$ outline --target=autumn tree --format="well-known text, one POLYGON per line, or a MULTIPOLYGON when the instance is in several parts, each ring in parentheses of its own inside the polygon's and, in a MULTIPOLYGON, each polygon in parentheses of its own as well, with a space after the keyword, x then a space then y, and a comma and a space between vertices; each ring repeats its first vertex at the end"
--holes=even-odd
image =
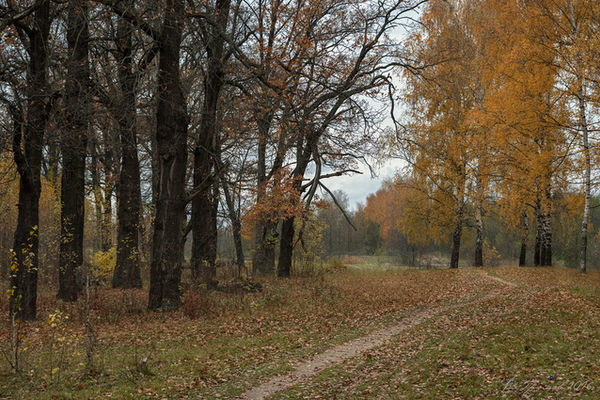
POLYGON ((84 199, 85 195, 85 163, 87 151, 90 110, 89 76, 89 53, 88 5, 86 0, 80 0, 67 3, 67 41, 68 47, 67 72, 64 98, 65 114, 64 119, 65 125, 61 139, 62 169, 61 176, 61 231, 59 285, 58 298, 65 301, 76 301, 79 292, 78 277, 83 260, 84 199))
POLYGON ((426 223, 433 210, 429 210, 422 214, 427 200, 422 198, 419 192, 413 188, 409 179, 398 176, 392 180, 386 181, 377 192, 368 196, 365 208, 365 216, 367 220, 376 223, 385 248, 400 256, 403 261, 412 266, 417 266, 422 249, 431 241, 429 235, 431 227, 426 223), (421 202, 420 208, 416 206, 415 202, 421 202))
POLYGON ((159 160, 158 172, 160 177, 156 205, 152 251, 151 276, 148 307, 152 310, 177 308, 180 303, 181 264, 183 260, 182 232, 186 202, 185 183, 187 156, 187 139, 188 121, 186 101, 181 85, 179 64, 185 11, 185 6, 183 0, 167 0, 164 6, 162 27, 160 34, 152 33, 158 45, 159 64, 158 68, 156 130, 156 141, 159 160))
POLYGON ((578 142, 580 150, 576 156, 583 180, 582 185, 583 203, 580 240, 579 269, 582 273, 587 270, 588 225, 590 218, 590 210, 592 187, 592 154, 593 126, 598 122, 593 120, 597 106, 598 88, 595 83, 599 58, 598 45, 597 24, 594 20, 594 15, 599 11, 596 2, 571 0, 553 1, 537 0, 535 4, 538 10, 538 23, 532 24, 531 35, 533 41, 547 41, 553 43, 548 48, 552 55, 552 65, 557 71, 556 89, 569 98, 570 103, 568 108, 570 121, 568 125, 578 142))
MULTIPOLYGON (((113 287, 142 287, 140 271, 139 238, 141 212, 140 173, 137 145, 137 118, 136 95, 140 71, 134 69, 134 54, 133 32, 134 26, 124 18, 120 18, 114 41, 117 52, 118 74, 118 79, 120 90, 120 96, 115 108, 119 132, 121 156, 121 165, 118 192, 118 212, 117 259, 112 283, 113 287)), ((131 0, 128 5, 129 9, 135 7, 135 1, 131 0)), ((140 68, 145 68, 149 60, 144 60, 140 68)))
MULTIPOLYGON (((142 212, 140 165, 138 151, 139 121, 137 117, 138 111, 138 93, 144 88, 143 83, 157 53, 156 44, 150 39, 141 35, 136 35, 136 21, 140 20, 136 13, 136 0, 119 3, 117 14, 133 13, 135 18, 120 17, 114 18, 114 14, 110 8, 105 9, 98 27, 98 36, 104 36, 112 39, 97 43, 94 48, 99 60, 93 85, 94 93, 108 114, 99 116, 106 129, 117 131, 116 136, 106 150, 106 154, 101 163, 106 171, 105 176, 106 186, 103 201, 104 226, 109 225, 107 220, 112 219, 111 193, 116 190, 117 200, 117 236, 116 263, 112 281, 112 286, 126 288, 141 287, 139 236, 142 212), (120 168, 116 168, 113 164, 120 164, 120 168)), ((105 242, 104 251, 108 250, 105 242)))
POLYGON ((488 66, 484 77, 494 89, 486 98, 484 106, 486 118, 490 121, 495 163, 497 167, 495 173, 499 178, 496 182, 498 195, 513 215, 507 219, 522 226, 522 247, 525 252, 525 241, 529 224, 528 210, 532 211, 536 226, 536 236, 533 261, 535 265, 552 265, 552 227, 553 195, 565 186, 570 165, 569 156, 570 150, 564 128, 567 124, 565 100, 556 86, 558 72, 555 67, 550 36, 536 37, 532 34, 546 24, 540 20, 539 9, 533 4, 522 5, 515 2, 497 2, 489 1, 488 6, 495 10, 496 17, 484 28, 496 35, 502 31, 501 40, 494 42, 489 40, 486 55, 488 66))
MULTIPOLYGON (((431 2, 422 18, 424 30, 414 36, 414 51, 424 71, 420 74, 406 74, 409 81, 408 97, 413 120, 407 127, 399 126, 396 138, 406 161, 411 165, 413 187, 439 206, 446 216, 444 224, 451 229, 452 250, 450 268, 458 268, 462 232, 467 210, 469 187, 474 178, 477 161, 475 157, 476 138, 481 133, 469 118, 469 114, 480 100, 480 89, 477 68, 473 61, 476 55, 476 46, 465 24, 465 15, 469 10, 463 2, 431 2)), ((439 229, 440 234, 445 235, 446 229, 439 229)))
POLYGON ((20 39, 28 57, 28 63, 25 81, 25 106, 20 105, 19 94, 15 92, 16 101, 9 104, 13 122, 13 135, 12 146, 13 156, 19 176, 19 193, 17 225, 14 234, 13 252, 11 261, 10 300, 10 314, 25 319, 35 319, 39 262, 39 204, 41 189, 40 175, 43 143, 52 99, 48 86, 48 40, 51 21, 51 9, 49 1, 36 1, 26 10, 13 10, 17 15, 3 21, 20 39))
MULTIPOLYGON (((379 89, 389 84, 388 73, 392 67, 406 66, 399 53, 395 60, 391 59, 386 35, 406 21, 407 16, 419 3, 395 1, 368 5, 364 8, 359 4, 347 4, 335 3, 325 8, 318 4, 307 16, 312 21, 306 35, 314 40, 309 41, 305 68, 306 80, 299 88, 298 98, 293 107, 294 122, 292 126, 295 166, 290 175, 294 181, 291 190, 298 195, 304 192, 304 208, 308 209, 318 186, 325 187, 322 179, 327 177, 324 167, 330 165, 338 174, 343 173, 354 158, 352 150, 365 145, 368 140, 371 127, 368 123, 364 125, 365 133, 360 137, 352 137, 349 133, 364 121, 361 117, 368 114, 366 105, 356 98, 360 95, 377 94, 379 89), (304 185, 303 179, 310 163, 314 164, 315 176, 304 185), (358 43, 351 57, 341 50, 345 43, 358 43), (334 64, 339 67, 332 70, 326 66, 334 64), (355 28, 347 29, 351 21, 355 28), (335 162, 341 159, 347 163, 335 162), (337 147, 341 142, 343 147, 337 147)), ((295 225, 295 215, 282 221, 278 270, 278 276, 289 276, 294 245, 295 225)), ((291 203, 297 202, 299 197, 291 196, 291 203)))
POLYGON ((208 190, 204 189, 197 193, 192 201, 192 208, 191 225, 193 237, 191 263, 194 279, 198 282, 212 285, 216 277, 216 269, 215 264, 217 252, 217 204, 214 193, 218 190, 218 186, 208 185, 220 181, 217 177, 218 155, 220 151, 217 147, 218 126, 217 115, 222 91, 224 86, 227 67, 227 61, 232 53, 227 49, 225 37, 230 19, 231 0, 216 0, 205 5, 205 13, 214 14, 214 19, 199 18, 199 27, 201 31, 206 54, 206 66, 203 83, 203 97, 200 114, 200 121, 194 149, 194 166, 193 179, 194 187, 208 186, 208 190))

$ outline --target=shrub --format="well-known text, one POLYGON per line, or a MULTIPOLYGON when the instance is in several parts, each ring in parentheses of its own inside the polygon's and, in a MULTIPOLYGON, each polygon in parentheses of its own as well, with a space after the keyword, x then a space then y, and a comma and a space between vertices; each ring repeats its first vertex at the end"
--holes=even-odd
POLYGON ((196 319, 207 312, 207 302, 206 298, 200 296, 198 293, 191 289, 189 289, 184 293, 183 298, 182 307, 184 315, 185 315, 191 319, 196 319))
POLYGON ((116 247, 113 247, 106 251, 97 251, 92 254, 90 262, 91 267, 90 270, 91 278, 98 283, 103 283, 110 282, 116 265, 116 247))

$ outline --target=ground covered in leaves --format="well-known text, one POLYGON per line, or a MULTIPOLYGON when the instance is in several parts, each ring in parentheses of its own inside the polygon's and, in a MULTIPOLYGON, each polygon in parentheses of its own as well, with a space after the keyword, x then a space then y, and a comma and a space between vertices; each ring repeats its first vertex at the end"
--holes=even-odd
MULTIPOLYGON (((425 271, 356 269, 313 277, 263 281, 263 293, 239 294, 186 294, 183 310, 176 313, 146 313, 144 292, 97 289, 92 294, 92 311, 95 342, 92 373, 86 368, 84 312, 83 304, 56 304, 51 293, 42 297, 38 321, 20 326, 22 372, 14 374, 7 361, 0 365, 0 398, 20 399, 139 398, 232 398, 272 377, 292 370, 294 363, 352 339, 393 324, 429 307, 455 304, 498 293, 479 302, 447 311, 403 333, 382 347, 346 361, 273 397, 291 399, 374 398, 581 398, 598 399, 600 392, 600 274, 593 272, 583 276, 573 271, 535 268, 498 268, 425 271), (485 276, 492 275, 515 283, 514 288, 485 276)), ((10 326, 4 313, 0 327, 2 351, 9 351, 10 326)))

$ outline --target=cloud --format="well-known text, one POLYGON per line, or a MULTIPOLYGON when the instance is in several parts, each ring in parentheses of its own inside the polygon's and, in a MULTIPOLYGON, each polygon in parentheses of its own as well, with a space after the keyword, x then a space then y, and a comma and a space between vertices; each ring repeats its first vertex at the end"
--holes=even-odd
POLYGON ((326 183, 327 187, 332 191, 341 190, 348 195, 349 203, 351 209, 355 209, 357 203, 365 203, 368 195, 374 193, 378 190, 385 179, 391 178, 396 174, 398 170, 404 166, 404 162, 400 160, 390 160, 376 170, 377 177, 372 178, 367 166, 359 168, 363 174, 359 174, 337 177, 328 179, 326 183))

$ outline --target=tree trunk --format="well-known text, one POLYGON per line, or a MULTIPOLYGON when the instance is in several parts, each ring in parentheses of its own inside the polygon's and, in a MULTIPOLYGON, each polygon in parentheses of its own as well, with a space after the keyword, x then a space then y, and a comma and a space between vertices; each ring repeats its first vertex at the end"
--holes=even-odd
MULTIPOLYGON (((191 219, 192 227, 192 252, 191 257, 192 279, 197 284, 203 283, 209 286, 214 286, 216 279, 217 233, 216 218, 216 211, 214 205, 215 201, 212 184, 204 192, 195 197, 192 203, 192 215, 191 219)), ((213 166, 212 153, 216 147, 210 145, 211 151, 203 150, 198 146, 194 153, 194 187, 202 185, 205 179, 213 180, 213 166)))
MULTIPOLYGON (((136 79, 133 71, 132 52, 132 34, 133 26, 123 18, 119 21, 117 47, 119 54, 119 67, 120 101, 117 113, 122 158, 118 189, 118 212, 117 258, 112 283, 113 287, 128 288, 142 288, 140 267, 139 244, 140 213, 141 201, 140 175, 136 133, 136 79)), ((130 0, 130 6, 134 6, 134 0, 130 0)))
MULTIPOLYGON (((484 230, 484 222, 483 218, 484 210, 483 211, 484 203, 484 195, 483 182, 480 176, 478 174, 476 181, 477 192, 475 195, 475 220, 476 226, 475 249, 475 258, 474 263, 475 267, 483 267, 483 248, 485 231, 484 230)), ((481 167, 481 166, 478 167, 478 171, 481 167)))
POLYGON ((282 224, 280 243, 280 250, 279 259, 277 267, 277 277, 289 277, 291 274, 291 268, 293 257, 293 249, 295 229, 294 225, 295 221, 295 217, 291 217, 284 220, 282 224))
POLYGON ((521 245, 519 261, 519 266, 526 266, 527 241, 529 230, 529 218, 527 212, 524 210, 521 216, 521 245))
POLYGON ((90 170, 92 190, 92 193, 94 197, 94 206, 95 220, 97 232, 94 242, 94 249, 100 249, 104 252, 103 245, 105 239, 104 237, 105 233, 102 207, 104 203, 100 185, 99 167, 99 163, 97 151, 97 142, 93 136, 91 142, 89 145, 89 152, 91 161, 90 170), (100 241, 100 245, 98 245, 98 237, 100 241))
POLYGON ((69 53, 68 72, 65 88, 66 121, 61 144, 62 160, 61 198, 62 202, 61 213, 61 231, 59 281, 58 298, 64 301, 76 301, 79 292, 78 277, 83 260, 84 201, 85 191, 85 161, 87 146, 89 87, 88 43, 89 37, 87 19, 88 6, 86 0, 75 0, 68 2, 67 37, 69 53))
POLYGON ((254 232, 254 251, 252 263, 254 272, 263 275, 270 275, 275 273, 275 256, 278 232, 277 234, 277 225, 269 221, 262 220, 257 222, 254 232))
POLYGON ((581 227, 581 241, 579 255, 579 270, 581 273, 585 273, 587 269, 587 253, 588 231, 588 226, 590 215, 591 191, 591 159, 586 111, 585 103, 583 95, 583 88, 580 88, 578 96, 579 101, 580 123, 583 137, 584 163, 584 206, 581 227))
MULTIPOLYGON (((254 272, 265 275, 273 274, 275 271, 275 265, 276 225, 264 216, 257 221, 254 231, 254 251, 252 263, 254 272)), ((260 117, 258 123, 258 149, 257 172, 257 205, 263 201, 265 195, 267 182, 266 171, 266 159, 267 141, 271 127, 273 116, 270 112, 260 117)))
POLYGON ((183 226, 185 214, 185 181, 187 157, 187 133, 188 121, 185 97, 181 86, 179 65, 184 13, 184 0, 167 0, 164 10, 164 19, 161 36, 159 40, 159 64, 158 73, 156 142, 159 159, 158 171, 159 175, 158 190, 155 213, 148 309, 153 310, 173 310, 180 306, 180 291, 181 269, 183 258, 183 226))
MULTIPOLYGON (((217 0, 215 8, 216 22, 218 27, 210 27, 210 32, 207 38, 206 46, 208 57, 207 61, 208 65, 204 85, 204 98, 198 138, 194 154, 194 187, 201 187, 206 181, 213 182, 218 181, 213 175, 216 169, 217 140, 217 112, 221 91, 224 85, 225 67, 225 41, 221 33, 227 29, 230 7, 230 0, 217 0)), ((216 279, 217 234, 215 200, 213 190, 205 190, 192 201, 192 254, 191 258, 192 276, 197 283, 202 283, 212 286, 216 279)))
POLYGON ((475 267, 483 267, 483 252, 484 234, 483 207, 482 200, 478 200, 475 211, 476 232, 475 249, 475 267))
POLYGON ((463 207, 464 206, 460 205, 457 210, 455 228, 452 235, 452 248, 451 257, 450 268, 454 269, 458 268, 459 264, 459 259, 461 239, 462 234, 463 218, 463 207))
MULTIPOLYGON (((299 202, 302 191, 302 181, 308 165, 313 154, 313 150, 316 146, 320 137, 313 132, 306 137, 306 145, 304 148, 304 137, 299 137, 296 146, 296 166, 291 175, 295 178, 292 188, 298 195, 297 199, 293 193, 290 202, 299 202)), ((292 216, 285 219, 282 224, 280 242, 280 250, 277 268, 277 277, 289 277, 291 274, 293 255, 295 228, 295 217, 292 216)))
POLYGON ((552 266, 552 238, 551 211, 549 210, 543 215, 543 229, 541 259, 541 264, 544 266, 552 266))
POLYGON ((43 140, 48 118, 47 97, 47 53, 46 49, 50 24, 50 2, 46 0, 35 1, 36 7, 33 18, 33 27, 29 34, 29 62, 27 74, 27 122, 23 124, 23 114, 15 112, 13 116, 15 127, 13 139, 13 153, 19 176, 19 198, 17 224, 14 234, 12 269, 10 283, 11 290, 10 303, 10 315, 21 319, 32 320, 36 318, 37 283, 39 251, 39 203, 41 188, 40 182, 43 140))
POLYGON ((542 263, 542 243, 543 233, 542 224, 543 226, 542 219, 543 219, 541 209, 541 205, 539 199, 536 203, 535 215, 536 219, 536 232, 534 252, 534 265, 539 267, 542 263))

